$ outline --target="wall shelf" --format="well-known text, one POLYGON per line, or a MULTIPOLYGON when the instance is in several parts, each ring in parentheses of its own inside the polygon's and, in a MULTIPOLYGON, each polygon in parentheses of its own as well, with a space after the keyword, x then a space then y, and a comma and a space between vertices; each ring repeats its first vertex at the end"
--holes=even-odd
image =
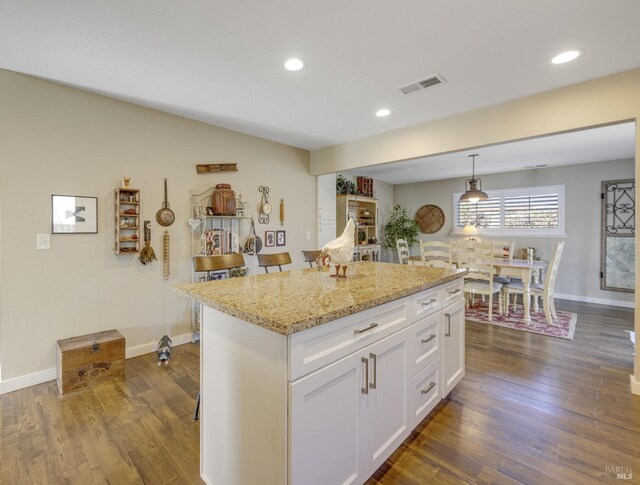
POLYGON ((116 255, 123 254, 138 253, 140 249, 140 189, 119 188, 115 190, 115 244, 114 251, 116 255), (133 213, 127 213, 127 211, 136 211, 133 213))

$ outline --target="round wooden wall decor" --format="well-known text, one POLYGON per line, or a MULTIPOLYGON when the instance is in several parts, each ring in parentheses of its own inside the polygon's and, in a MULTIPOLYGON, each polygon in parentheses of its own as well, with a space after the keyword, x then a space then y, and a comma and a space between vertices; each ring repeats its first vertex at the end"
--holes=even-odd
POLYGON ((441 208, 435 205, 423 205, 416 213, 415 219, 422 233, 429 234, 435 233, 443 227, 445 220, 445 215, 441 208))

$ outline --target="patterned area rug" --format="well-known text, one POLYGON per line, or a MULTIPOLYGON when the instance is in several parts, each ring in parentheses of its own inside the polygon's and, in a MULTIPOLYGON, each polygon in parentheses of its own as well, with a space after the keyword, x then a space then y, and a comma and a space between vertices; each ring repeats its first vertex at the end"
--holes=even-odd
POLYGON ((476 300, 473 306, 466 310, 466 319, 478 322, 490 324, 544 335, 572 340, 574 335, 577 318, 576 313, 557 311, 558 317, 553 326, 548 325, 543 311, 535 312, 531 309, 531 324, 527 326, 524 322, 524 309, 522 305, 518 304, 514 313, 511 305, 508 316, 498 314, 498 304, 494 300, 493 316, 493 321, 488 322, 488 301, 483 303, 477 295, 476 300))

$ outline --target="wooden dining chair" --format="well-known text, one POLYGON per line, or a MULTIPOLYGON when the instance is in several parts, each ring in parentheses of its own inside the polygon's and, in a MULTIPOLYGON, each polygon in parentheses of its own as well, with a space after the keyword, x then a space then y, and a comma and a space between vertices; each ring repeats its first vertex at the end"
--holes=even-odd
MULTIPOLYGON (((242 254, 227 254, 225 255, 199 256, 193 256, 193 268, 196 273, 204 273, 204 277, 206 281, 209 281, 212 275, 211 272, 226 271, 230 272, 232 269, 244 266, 245 262, 242 254)), ((193 419, 197 421, 199 417, 200 398, 200 394, 199 392, 196 402, 196 406, 193 419)))
POLYGON ((488 320, 493 321, 493 295, 498 294, 498 302, 499 314, 503 313, 502 289, 503 285, 501 283, 494 281, 495 269, 493 262, 493 245, 490 243, 476 243, 474 242, 466 246, 466 252, 460 256, 459 269, 468 269, 468 273, 464 277, 464 289, 466 297, 466 308, 473 302, 476 294, 489 297, 488 306, 488 320))
POLYGON ((452 266, 452 250, 450 242, 434 241, 436 240, 426 241, 421 240, 419 244, 422 263, 425 266, 451 268, 452 266))
POLYGON ((300 252, 302 252, 302 256, 304 261, 309 263, 310 267, 313 268, 313 263, 315 263, 322 252, 319 250, 312 250, 306 251, 304 250, 300 252))
POLYGON ((278 266, 280 272, 282 272, 282 265, 291 264, 291 258, 289 252, 281 252, 283 253, 265 254, 257 254, 258 264, 259 267, 264 267, 266 273, 268 274, 268 268, 271 267, 278 266))
POLYGON ((406 240, 400 238, 396 240, 396 246, 400 265, 401 264, 409 264, 409 259, 410 255, 408 245, 406 240))
MULTIPOLYGON (((565 243, 562 241, 557 243, 546 273, 544 284, 530 284, 530 290, 531 296, 536 299, 542 296, 543 308, 548 325, 554 325, 553 320, 557 318, 557 313, 555 307, 554 295, 556 278, 565 243)), ((524 293, 522 282, 512 282, 504 286, 505 302, 506 303, 505 310, 508 316, 509 307, 509 299, 510 295, 514 294, 513 305, 513 309, 515 312, 517 295, 524 293)))
MULTIPOLYGON (((513 254, 515 243, 515 238, 510 241, 502 240, 492 240, 490 241, 493 246, 493 257, 499 259, 513 259, 513 254)), ((511 276, 507 270, 503 270, 497 275, 493 278, 498 282, 504 284, 511 282, 511 276)))

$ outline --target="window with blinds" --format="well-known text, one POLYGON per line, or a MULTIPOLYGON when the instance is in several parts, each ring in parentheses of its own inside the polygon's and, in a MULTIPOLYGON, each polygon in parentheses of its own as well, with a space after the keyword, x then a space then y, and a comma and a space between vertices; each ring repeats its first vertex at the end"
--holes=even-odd
POLYGON ((546 194, 541 195, 510 197, 504 197, 504 227, 508 229, 517 228, 558 228, 558 214, 559 210, 558 201, 558 194, 546 194))
POLYGON ((455 226, 453 233, 461 233, 464 226, 475 226, 477 234, 506 234, 547 235, 564 236, 564 186, 547 186, 526 188, 486 191, 490 198, 486 201, 480 201, 476 203, 460 202, 459 199, 462 193, 453 194, 453 205, 455 226))

